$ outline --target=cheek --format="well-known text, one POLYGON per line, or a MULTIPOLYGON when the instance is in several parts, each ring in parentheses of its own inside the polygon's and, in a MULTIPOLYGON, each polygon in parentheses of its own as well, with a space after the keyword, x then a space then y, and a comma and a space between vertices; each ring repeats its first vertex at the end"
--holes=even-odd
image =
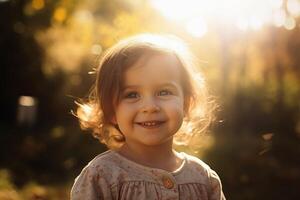
POLYGON ((184 114, 184 105, 183 101, 179 100, 170 102, 165 106, 171 116, 174 117, 183 118, 184 114))
POLYGON ((116 109, 116 121, 118 122, 123 121, 128 119, 129 120, 133 120, 131 119, 134 115, 136 110, 136 106, 129 104, 121 103, 121 105, 120 103, 116 109))
POLYGON ((172 133, 173 133, 177 132, 180 128, 183 122, 184 116, 184 111, 183 102, 175 102, 171 104, 169 104, 169 105, 167 113, 169 119, 171 123, 168 125, 170 125, 169 128, 172 133))

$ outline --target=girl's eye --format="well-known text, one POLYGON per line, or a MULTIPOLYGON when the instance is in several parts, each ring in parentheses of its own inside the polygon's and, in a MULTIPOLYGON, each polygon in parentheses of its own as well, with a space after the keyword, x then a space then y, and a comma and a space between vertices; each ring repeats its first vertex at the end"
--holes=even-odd
POLYGON ((172 95, 172 92, 168 90, 163 90, 159 92, 159 96, 172 95))
POLYGON ((138 98, 139 96, 137 92, 128 92, 130 93, 126 93, 124 96, 124 98, 130 98, 128 99, 134 98, 138 98))

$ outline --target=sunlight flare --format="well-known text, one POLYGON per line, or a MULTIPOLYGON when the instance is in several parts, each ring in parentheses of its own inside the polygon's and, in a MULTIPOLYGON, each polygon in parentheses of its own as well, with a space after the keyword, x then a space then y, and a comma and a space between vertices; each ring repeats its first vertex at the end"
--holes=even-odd
POLYGON ((226 0, 222 1, 212 0, 208 1, 200 0, 187 0, 183 1, 179 0, 150 0, 152 6, 160 12, 164 16, 170 20, 176 21, 184 24, 186 31, 190 34, 198 37, 203 35, 207 30, 206 24, 208 24, 208 21, 214 23, 233 24, 238 28, 245 31, 250 29, 255 30, 259 30, 266 24, 272 24, 278 27, 282 26, 289 30, 294 28, 294 23, 295 19, 292 20, 286 13, 287 12, 294 17, 299 15, 300 11, 300 2, 297 0, 287 0, 285 7, 283 0, 268 0, 264 1, 254 0, 246 0, 242 1, 238 0, 226 0), (199 20, 199 18, 206 19, 204 20, 199 20))
POLYGON ((204 19, 200 17, 192 19, 187 22, 186 27, 187 32, 188 32, 192 35, 196 37, 201 37, 207 32, 207 28, 206 23, 204 19))
POLYGON ((298 17, 300 13, 300 2, 297 0, 288 0, 287 5, 287 9, 290 14, 296 17, 298 17))
POLYGON ((282 10, 280 10, 274 14, 273 19, 273 24, 278 27, 280 27, 284 25, 286 17, 287 17, 285 12, 282 10))

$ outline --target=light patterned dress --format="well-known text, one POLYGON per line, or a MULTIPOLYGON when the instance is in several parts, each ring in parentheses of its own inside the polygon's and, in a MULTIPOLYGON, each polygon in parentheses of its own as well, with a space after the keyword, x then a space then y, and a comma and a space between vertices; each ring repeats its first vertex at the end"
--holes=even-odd
POLYGON ((225 200, 222 190, 221 182, 217 174, 206 164, 198 158, 182 153, 181 154, 184 158, 182 165, 176 171, 172 172, 160 169, 147 167, 136 163, 124 157, 115 151, 109 150, 99 155, 90 162, 82 171, 76 179, 71 191, 71 200, 98 200, 102 199, 109 200, 181 200, 225 200))

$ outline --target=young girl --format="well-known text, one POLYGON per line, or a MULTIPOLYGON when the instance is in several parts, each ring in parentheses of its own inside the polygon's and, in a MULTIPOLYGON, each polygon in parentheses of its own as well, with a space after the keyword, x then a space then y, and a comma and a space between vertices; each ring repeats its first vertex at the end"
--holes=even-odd
POLYGON ((188 145, 203 128, 207 126, 209 119, 208 110, 208 103, 203 80, 193 67, 189 53, 182 41, 175 37, 145 34, 129 38, 118 43, 107 51, 102 58, 97 74, 96 84, 89 101, 80 105, 77 114, 83 127, 93 129, 94 135, 111 149, 95 157, 82 171, 76 179, 71 192, 71 200, 121 199, 132 200, 156 199, 167 200, 173 199, 190 200, 225 200, 218 175, 206 164, 197 158, 183 153, 176 152, 172 147, 175 142, 188 145))

